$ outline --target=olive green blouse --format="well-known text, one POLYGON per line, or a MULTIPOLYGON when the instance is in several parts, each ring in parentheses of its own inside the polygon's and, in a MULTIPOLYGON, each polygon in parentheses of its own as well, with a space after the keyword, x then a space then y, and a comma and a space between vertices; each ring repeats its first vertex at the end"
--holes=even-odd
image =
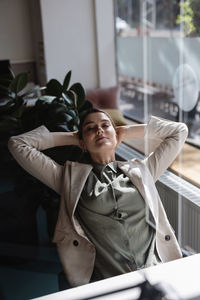
POLYGON ((94 270, 92 280, 102 279, 158 264, 159 260, 155 250, 155 230, 147 224, 145 217, 145 202, 141 195, 130 180, 117 166, 117 161, 105 165, 95 164, 87 180, 76 210, 76 215, 87 236, 96 247, 96 257, 94 270))

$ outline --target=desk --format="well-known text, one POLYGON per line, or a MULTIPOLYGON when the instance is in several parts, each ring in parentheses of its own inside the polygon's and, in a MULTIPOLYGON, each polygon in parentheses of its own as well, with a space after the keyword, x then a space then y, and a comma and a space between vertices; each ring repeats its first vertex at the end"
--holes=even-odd
MULTIPOLYGON (((121 289, 139 284, 144 280, 144 276, 153 284, 161 283, 169 291, 167 299, 175 300, 176 299, 200 299, 200 283, 199 279, 200 261, 200 253, 195 255, 191 256, 149 268, 129 273, 82 286, 49 295, 43 297, 35 298, 38 300, 79 300, 88 298, 117 289, 121 289)), ((95 298, 96 299, 111 300, 132 300, 137 299, 140 293, 139 288, 118 293, 113 295, 109 295, 95 298)))

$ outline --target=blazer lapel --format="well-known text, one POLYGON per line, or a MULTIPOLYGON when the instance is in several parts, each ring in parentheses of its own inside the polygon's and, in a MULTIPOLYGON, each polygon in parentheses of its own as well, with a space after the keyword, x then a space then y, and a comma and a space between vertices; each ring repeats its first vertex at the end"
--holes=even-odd
POLYGON ((132 162, 128 161, 130 162, 118 162, 118 165, 121 170, 130 178, 133 183, 137 188, 142 195, 143 197, 144 191, 142 184, 142 175, 140 169, 134 161, 132 162))
MULTIPOLYGON (((155 221, 157 218, 157 209, 155 209, 155 203, 153 203, 149 186, 149 178, 146 178, 150 175, 144 171, 148 171, 145 169, 146 170, 141 170, 136 160, 131 160, 133 161, 123 162, 118 162, 118 165, 121 170, 130 178, 132 182, 136 187, 142 196, 146 204, 146 220, 151 226, 155 227, 155 221)), ((154 190, 154 188, 152 185, 152 189, 154 190)))
POLYGON ((69 204, 68 208, 71 219, 72 218, 82 191, 88 176, 93 167, 91 165, 78 163, 76 162, 72 162, 71 165, 71 178, 70 195, 69 204))

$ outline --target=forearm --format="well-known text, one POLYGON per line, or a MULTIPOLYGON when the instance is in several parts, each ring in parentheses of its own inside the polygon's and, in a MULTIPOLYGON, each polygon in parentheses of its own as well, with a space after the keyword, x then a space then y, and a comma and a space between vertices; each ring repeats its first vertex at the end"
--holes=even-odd
POLYGON ((57 163, 53 160, 42 153, 41 151, 50 148, 55 147, 54 139, 52 135, 45 126, 42 126, 33 130, 20 135, 11 137, 8 143, 8 147, 13 156, 16 160, 25 170, 48 186, 54 190, 58 193, 60 193, 62 172, 62 166, 57 163))
POLYGON ((19 150, 19 152, 25 147, 29 147, 34 148, 41 151, 50 148, 58 146, 72 145, 76 145, 79 146, 78 132, 50 132, 44 125, 33 130, 20 135, 11 137, 9 140, 8 146, 11 152, 15 152, 19 150))
POLYGON ((121 141, 126 139, 129 138, 144 138, 147 124, 137 124, 135 125, 131 125, 121 126, 117 128, 117 131, 120 136, 120 139, 121 141))
POLYGON ((73 132, 53 132, 52 134, 55 146, 61 146, 74 145, 79 146, 79 141, 77 131, 73 132))
POLYGON ((126 129, 125 136, 127 138, 144 138, 145 134, 146 126, 148 125, 144 124, 139 124, 135 125, 128 125, 126 129))
POLYGON ((153 145, 151 150, 151 154, 146 158, 145 163, 148 167, 155 181, 159 178, 159 177, 170 165, 176 157, 180 151, 187 137, 188 131, 187 127, 185 124, 178 122, 174 122, 167 120, 162 119, 152 116, 149 121, 146 132, 146 137, 152 140, 156 139, 160 139, 161 143, 153 145))

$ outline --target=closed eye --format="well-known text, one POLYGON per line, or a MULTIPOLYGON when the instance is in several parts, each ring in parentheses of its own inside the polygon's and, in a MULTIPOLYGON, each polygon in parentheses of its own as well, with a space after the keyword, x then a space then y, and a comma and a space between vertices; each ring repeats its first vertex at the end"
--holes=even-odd
MULTIPOLYGON (((98 126, 89 126, 87 127, 86 128, 86 132, 89 132, 94 131, 98 129, 98 126)), ((111 124, 108 122, 104 122, 106 123, 102 123, 101 126, 102 128, 106 128, 110 127, 111 124)))
POLYGON ((106 123, 108 124, 103 124, 102 127, 106 128, 110 126, 110 124, 106 123))
POLYGON ((91 131, 95 129, 95 127, 89 127, 85 130, 87 131, 91 131))

